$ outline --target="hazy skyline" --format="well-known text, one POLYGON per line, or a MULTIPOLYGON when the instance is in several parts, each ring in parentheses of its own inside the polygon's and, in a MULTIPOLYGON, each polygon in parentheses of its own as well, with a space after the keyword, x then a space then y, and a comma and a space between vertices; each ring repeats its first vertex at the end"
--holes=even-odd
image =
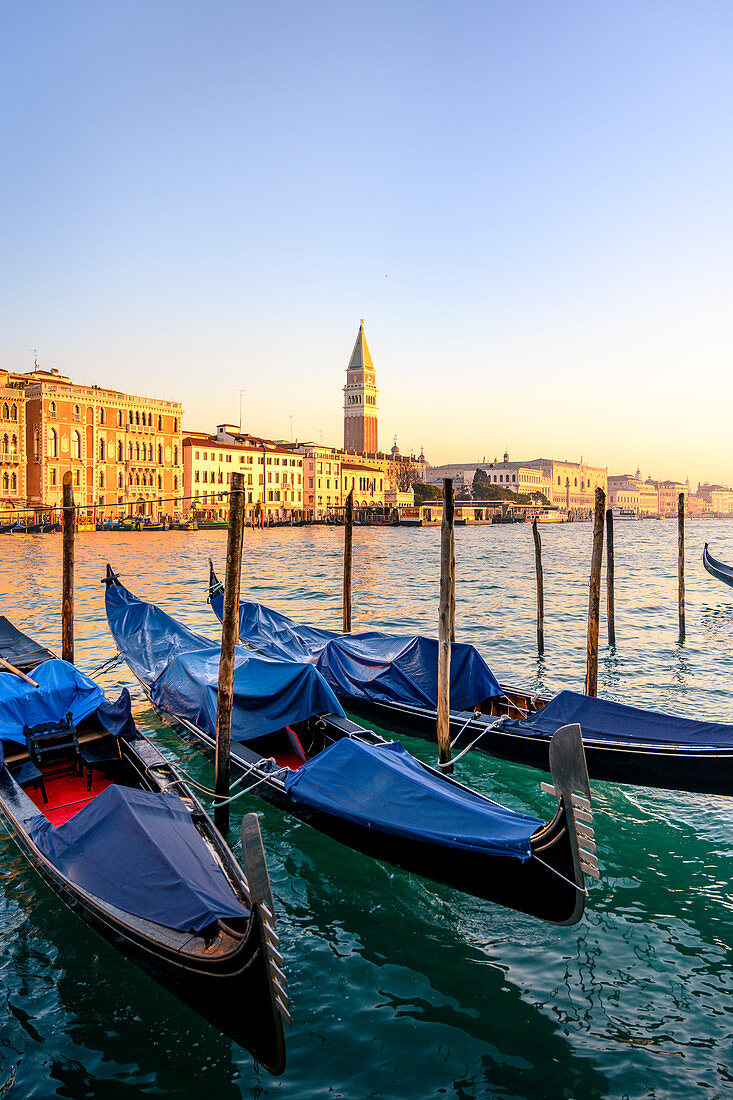
POLYGON ((40 363, 81 381, 181 399, 188 430, 239 420, 239 388, 244 388, 244 428, 269 437, 297 436, 341 444, 344 371, 362 315, 380 386, 380 446, 421 449, 435 462, 546 455, 683 480, 733 481, 729 420, 733 397, 731 148, 733 11, 726 3, 505 3, 350 4, 34 3, 3 8, 3 256, 0 367, 29 371, 36 346, 40 363))

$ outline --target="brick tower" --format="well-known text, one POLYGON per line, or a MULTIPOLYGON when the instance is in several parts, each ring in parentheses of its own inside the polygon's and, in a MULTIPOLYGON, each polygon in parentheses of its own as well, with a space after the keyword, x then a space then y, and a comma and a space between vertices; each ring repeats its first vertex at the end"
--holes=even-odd
POLYGON ((375 384, 375 370, 364 333, 362 318, 359 330, 347 369, 347 377, 344 389, 344 449, 363 454, 378 452, 378 410, 377 397, 378 391, 375 384))

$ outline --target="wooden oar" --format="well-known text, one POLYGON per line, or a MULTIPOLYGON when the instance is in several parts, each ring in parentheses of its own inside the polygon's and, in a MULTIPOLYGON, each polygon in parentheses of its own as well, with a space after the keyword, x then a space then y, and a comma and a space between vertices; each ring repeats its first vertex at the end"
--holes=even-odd
POLYGON ((34 687, 39 689, 39 684, 24 673, 1 657, 0 658, 0 665, 12 673, 23 679, 34 687))

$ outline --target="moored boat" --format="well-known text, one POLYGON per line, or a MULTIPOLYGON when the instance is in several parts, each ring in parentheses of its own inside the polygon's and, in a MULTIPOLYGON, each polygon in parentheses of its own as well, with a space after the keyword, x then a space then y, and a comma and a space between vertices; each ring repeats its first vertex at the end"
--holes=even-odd
POLYGON ((705 542, 702 560, 704 568, 716 579, 733 588, 733 567, 727 565, 714 558, 709 554, 708 547, 708 543, 705 542))
MULTIPOLYGON (((590 809, 590 794, 579 729, 572 726, 557 732, 550 755, 553 785, 543 787, 556 798, 555 814, 548 823, 507 809, 411 756, 399 742, 390 742, 348 720, 321 674, 309 664, 264 659, 239 646, 236 651, 232 721, 231 762, 243 775, 243 786, 353 848, 440 881, 474 895, 558 924, 573 924, 581 918, 586 898, 585 874, 598 875, 590 809)), ((189 731, 211 751, 215 745, 219 644, 188 630, 156 606, 135 598, 108 567, 106 601, 108 622, 117 647, 159 711, 189 731)))
MULTIPOLYGON (((565 690, 554 697, 499 683, 473 646, 452 647, 450 728, 453 738, 460 737, 458 750, 470 745, 495 756, 549 770, 549 744, 555 731, 568 723, 580 724, 589 775, 593 778, 702 793, 733 794, 733 725, 677 717, 565 690)), ((268 657, 312 662, 350 712, 372 719, 394 732, 410 732, 434 741, 436 736, 437 698, 437 663, 435 639, 408 638, 374 632, 346 635, 300 624, 263 605, 240 600, 239 641, 268 657)), ((224 591, 211 567, 209 597, 213 611, 221 619, 224 591)))
MULTIPOLYGON (((66 662, 43 658, 48 651, 36 647, 41 663, 27 665, 33 679, 23 679, 3 670, 0 674, 0 815, 21 852, 62 901, 98 933, 251 1053, 274 1074, 283 1072, 285 1058, 283 1020, 289 1015, 260 830, 253 815, 242 824, 247 877, 178 771, 134 725, 127 691, 112 705, 94 682, 66 662)), ((14 657, 21 638, 28 653, 35 643, 14 629, 0 637, 0 654, 14 657)))

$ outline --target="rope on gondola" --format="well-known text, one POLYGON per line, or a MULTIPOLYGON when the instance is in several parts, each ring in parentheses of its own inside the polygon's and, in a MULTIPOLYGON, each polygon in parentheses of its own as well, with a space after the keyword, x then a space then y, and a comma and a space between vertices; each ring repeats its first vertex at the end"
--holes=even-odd
POLYGON ((541 859, 533 851, 532 857, 539 863, 569 885, 573 886, 576 890, 586 896, 588 896, 588 891, 586 887, 581 887, 575 882, 568 878, 556 869, 541 859))
MULTIPOLYGON (((256 782, 226 799, 220 799, 214 790, 206 786, 194 778, 183 768, 176 764, 174 770, 174 765, 155 763, 148 766, 145 771, 150 771, 156 768, 167 767, 180 773, 181 777, 167 785, 171 786, 182 783, 187 783, 203 794, 215 800, 217 806, 224 805, 250 792, 262 783, 271 780, 287 773, 288 769, 283 767, 278 769, 274 772, 260 777, 256 782)), ((255 769, 259 763, 269 763, 276 764, 275 758, 267 758, 262 761, 250 764, 237 779, 230 784, 230 790, 239 786, 255 769)))
POLYGON ((93 676, 105 674, 122 664, 124 659, 120 653, 108 658, 95 668, 90 671, 89 675, 93 676))
POLYGON ((443 763, 439 762, 435 762, 439 768, 449 767, 457 762, 477 744, 485 736, 485 731, 482 731, 476 739, 467 746, 455 757, 443 763))

